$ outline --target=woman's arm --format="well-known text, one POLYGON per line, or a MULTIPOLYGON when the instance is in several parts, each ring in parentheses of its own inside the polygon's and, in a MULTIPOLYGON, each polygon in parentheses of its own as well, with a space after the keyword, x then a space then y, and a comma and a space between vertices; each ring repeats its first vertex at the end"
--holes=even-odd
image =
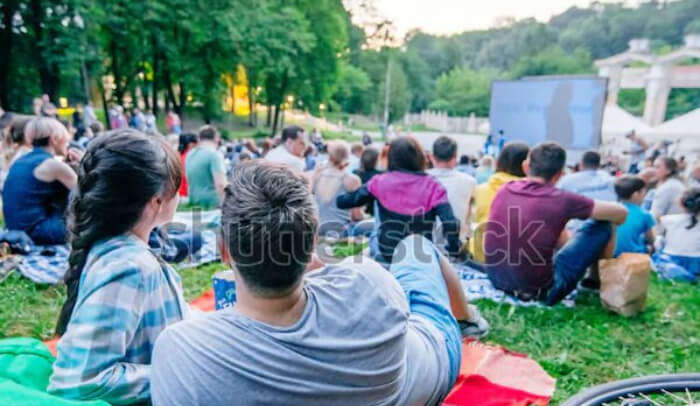
POLYGON ((369 191, 365 184, 353 192, 344 194, 337 197, 336 204, 338 208, 343 209, 350 209, 363 206, 374 201, 374 197, 369 191))
POLYGON ((148 292, 143 285, 141 271, 137 266, 127 269, 115 270, 115 276, 91 292, 77 304, 66 333, 59 342, 57 348, 57 356, 48 390, 52 394, 71 399, 87 400, 100 399, 113 404, 122 404, 148 400, 150 396, 150 365, 122 362, 127 352, 150 351, 149 343, 136 343, 139 347, 134 348, 134 338, 143 318, 143 304, 147 302, 148 292))
POLYGON ((462 247, 459 237, 460 225, 459 220, 455 217, 449 202, 439 204, 435 207, 436 213, 441 221, 443 229, 443 234, 447 242, 447 251, 454 256, 460 254, 462 247))

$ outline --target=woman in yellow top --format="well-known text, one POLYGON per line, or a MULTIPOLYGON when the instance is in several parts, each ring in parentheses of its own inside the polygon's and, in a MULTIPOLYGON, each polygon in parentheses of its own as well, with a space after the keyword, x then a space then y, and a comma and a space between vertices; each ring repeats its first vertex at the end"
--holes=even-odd
POLYGON ((475 208, 474 218, 476 228, 470 241, 470 250, 473 256, 474 260, 480 263, 484 263, 483 240, 483 232, 485 228, 485 223, 488 221, 491 204, 497 193, 503 185, 511 181, 517 180, 525 176, 522 166, 522 162, 526 159, 529 152, 529 147, 525 144, 521 142, 508 142, 504 146, 498 158, 496 166, 496 171, 489 179, 486 183, 478 185, 474 192, 475 208))

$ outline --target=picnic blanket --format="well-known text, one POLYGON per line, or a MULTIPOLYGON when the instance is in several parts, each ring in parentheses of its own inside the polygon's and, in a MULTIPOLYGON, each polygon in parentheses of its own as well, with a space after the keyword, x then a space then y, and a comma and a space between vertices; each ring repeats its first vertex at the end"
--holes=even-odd
MULTIPOLYGON (((54 245, 52 246, 35 246, 29 254, 25 256, 23 260, 18 267, 18 271, 24 276, 36 283, 43 284, 56 284, 63 280, 63 276, 68 268, 68 261, 69 249, 68 245, 54 245)), ((203 246, 199 251, 192 255, 184 262, 177 264, 177 267, 181 269, 200 265, 213 262, 219 259, 217 244, 217 237, 215 232, 210 230, 206 230, 202 231, 203 246)))
MULTIPOLYGON (((455 269, 459 274, 464 291, 468 300, 473 301, 482 299, 486 299, 501 303, 517 306, 532 307, 530 306, 541 307, 547 307, 543 303, 536 301, 523 301, 507 294, 504 292, 495 288, 485 273, 463 264, 455 264, 455 269)), ((574 307, 577 290, 575 290, 560 303, 566 307, 574 307)))

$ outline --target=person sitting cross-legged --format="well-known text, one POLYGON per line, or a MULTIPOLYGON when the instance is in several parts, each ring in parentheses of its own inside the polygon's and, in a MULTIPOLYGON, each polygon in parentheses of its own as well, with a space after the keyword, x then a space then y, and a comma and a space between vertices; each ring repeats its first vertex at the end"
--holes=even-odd
POLYGON ((288 167, 265 162, 248 162, 234 168, 222 210, 222 233, 232 261, 236 285, 236 302, 234 306, 171 326, 158 337, 153 354, 151 389, 153 405, 337 405, 436 405, 447 395, 457 378, 461 359, 461 336, 457 318, 472 319, 472 332, 484 333, 488 327, 475 308, 467 303, 455 272, 429 241, 422 236, 410 235, 399 243, 389 273, 370 259, 347 259, 335 265, 325 266, 312 256, 318 220, 314 201, 304 177, 288 167))
POLYGON ((26 232, 33 242, 40 245, 65 244, 67 232, 64 217, 68 199, 69 190, 76 186, 77 174, 65 161, 54 158, 58 156, 65 157, 75 162, 79 160, 83 153, 68 148, 69 132, 57 119, 45 117, 35 117, 27 125, 32 134, 31 138, 34 148, 14 162, 10 168, 2 193, 4 219, 8 229, 26 232))
POLYGON ((627 175, 616 180, 614 187, 619 200, 627 209, 629 213, 625 222, 617 228, 617 238, 615 252, 616 258, 619 254, 626 253, 647 253, 647 245, 653 244, 654 240, 654 235, 653 228, 656 224, 653 216, 641 206, 644 200, 646 183, 640 177, 632 175, 627 175))
POLYGON ((524 300, 540 300, 549 305, 554 305, 574 290, 589 266, 596 264, 599 258, 612 256, 615 244, 615 228, 611 223, 622 224, 625 220, 628 210, 618 203, 595 200, 556 188, 556 183, 562 175, 566 159, 566 151, 556 143, 546 142, 533 147, 522 166, 528 177, 523 180, 511 182, 502 187, 492 202, 489 219, 484 233, 485 264, 488 275, 495 287, 524 300), (590 219, 569 238, 564 226, 572 219, 590 219))

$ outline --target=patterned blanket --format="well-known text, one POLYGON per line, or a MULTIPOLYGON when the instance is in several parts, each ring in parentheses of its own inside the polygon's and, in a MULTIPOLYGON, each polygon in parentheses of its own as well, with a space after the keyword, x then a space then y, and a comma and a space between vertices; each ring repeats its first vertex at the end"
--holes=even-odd
MULTIPOLYGON (((486 274, 465 265, 456 265, 455 268, 459 272, 462 285, 468 300, 471 301, 483 299, 488 299, 495 302, 504 303, 512 305, 530 307, 528 306, 545 307, 543 303, 535 301, 523 301, 509 295, 502 291, 495 288, 488 278, 486 274)), ((565 298, 561 303, 566 307, 574 307, 574 301, 578 291, 574 291, 565 298)))
MULTIPOLYGON (((67 245, 57 245, 53 246, 36 246, 29 255, 26 255, 18 267, 18 271, 24 276, 36 283, 43 284, 56 284, 62 281, 64 274, 68 267, 68 261, 69 249, 67 245)), ((216 237, 216 232, 209 230, 202 231, 203 244, 201 249, 185 261, 176 265, 176 267, 181 269, 201 265, 219 260, 216 237)))

